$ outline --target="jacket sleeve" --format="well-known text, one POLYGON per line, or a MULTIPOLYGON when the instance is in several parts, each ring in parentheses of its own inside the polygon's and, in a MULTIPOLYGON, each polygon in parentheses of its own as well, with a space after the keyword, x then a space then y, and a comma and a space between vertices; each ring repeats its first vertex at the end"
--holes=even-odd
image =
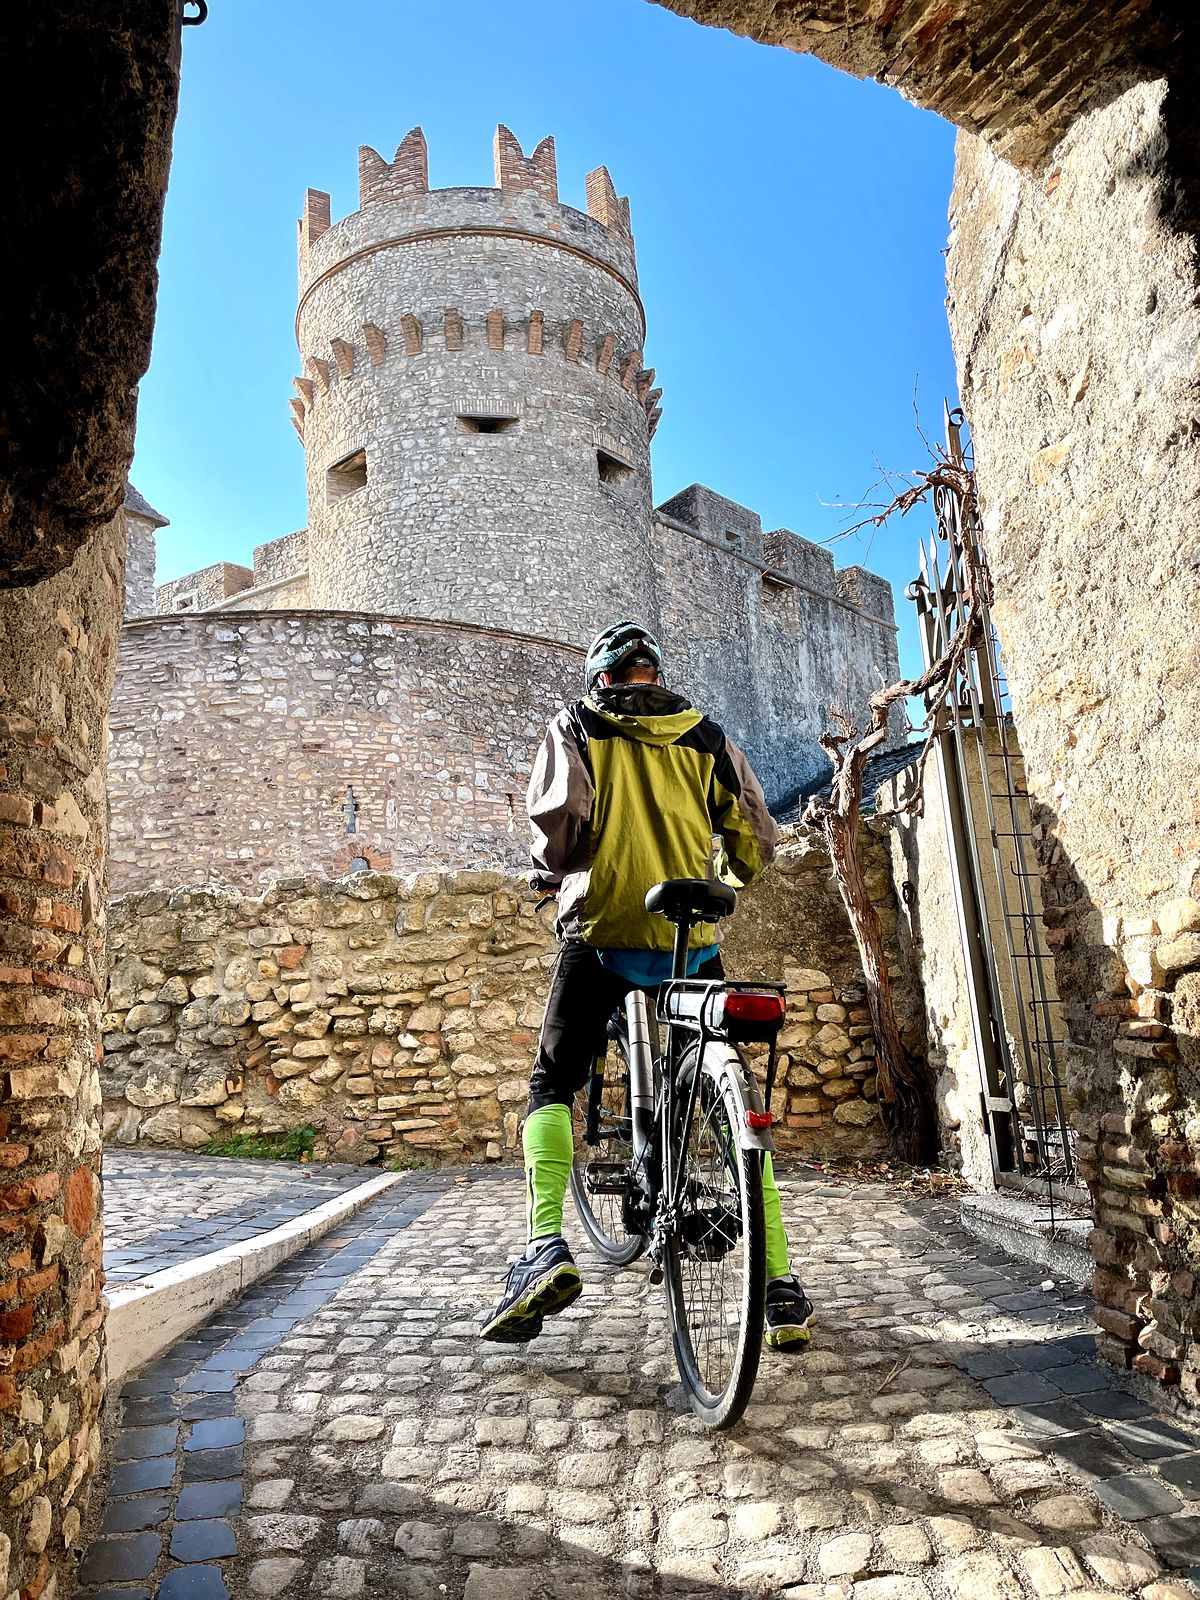
POLYGON ((532 832, 531 857, 536 870, 549 879, 558 880, 571 868, 592 812, 594 787, 570 723, 568 712, 563 711, 552 720, 535 759, 527 796, 527 808, 532 832))
POLYGON ((712 818, 715 829, 722 837, 732 870, 744 887, 752 882, 774 858, 779 832, 768 810, 762 789, 743 752, 728 736, 723 735, 724 747, 714 773, 712 818))

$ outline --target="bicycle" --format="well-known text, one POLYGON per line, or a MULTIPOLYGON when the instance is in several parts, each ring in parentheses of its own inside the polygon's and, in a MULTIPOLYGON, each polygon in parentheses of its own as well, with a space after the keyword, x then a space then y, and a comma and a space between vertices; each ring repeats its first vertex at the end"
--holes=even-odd
POLYGON ((733 911, 735 890, 717 881, 683 879, 661 882, 646 895, 646 907, 675 925, 671 978, 659 988, 653 1027, 645 990, 633 989, 607 1027, 611 1050, 592 1064, 585 1101, 576 1108, 576 1141, 570 1186, 583 1227, 602 1258, 625 1267, 648 1251, 653 1262, 652 1281, 664 1281, 674 1356, 693 1410, 712 1429, 730 1428, 742 1416, 755 1384, 763 1340, 766 1277, 762 1182, 762 1157, 773 1149, 769 1103, 775 1064, 775 1042, 785 1011, 783 985, 686 978, 687 939, 694 923, 716 921, 733 911), (769 1043, 766 1100, 738 1045, 757 1041, 769 1043))

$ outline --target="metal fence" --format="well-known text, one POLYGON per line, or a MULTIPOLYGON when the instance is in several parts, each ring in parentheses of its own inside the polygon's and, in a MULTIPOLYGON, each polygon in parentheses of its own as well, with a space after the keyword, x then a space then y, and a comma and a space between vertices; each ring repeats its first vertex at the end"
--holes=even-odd
MULTIPOLYGON (((1063 1014, 1043 933, 1040 891, 1024 765, 1014 730, 999 644, 988 609, 991 588, 974 500, 941 485, 935 490, 936 536, 921 548, 920 576, 908 591, 917 606, 926 665, 939 657, 966 620, 969 596, 982 615, 982 645, 971 651, 934 711, 937 731, 933 754, 940 777, 976 1048, 982 1073, 982 1107, 997 1183, 1072 1205, 1088 1206, 1087 1193, 1077 1186, 1069 1103, 1062 1076, 1063 1014)), ((965 467, 962 413, 946 411, 946 448, 949 461, 965 467)))

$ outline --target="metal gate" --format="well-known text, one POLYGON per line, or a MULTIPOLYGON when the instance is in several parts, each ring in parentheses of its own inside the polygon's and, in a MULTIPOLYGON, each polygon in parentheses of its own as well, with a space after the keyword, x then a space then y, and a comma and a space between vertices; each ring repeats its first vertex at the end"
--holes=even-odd
MULTIPOLYGON (((935 490, 937 537, 922 545, 920 575, 907 593, 917 606, 926 666, 939 657, 965 621, 968 594, 982 610, 982 645, 970 651, 935 712, 936 737, 931 755, 940 780, 977 1053, 982 1073, 982 1108, 997 1184, 1088 1206, 1088 1194, 1076 1185, 1074 1142, 1061 1068, 1065 1028, 1041 916, 1040 877, 1035 856, 1023 761, 1016 739, 999 645, 988 609, 991 589, 974 500, 940 485, 935 490)), ((962 413, 946 411, 947 459, 963 467, 962 413)))

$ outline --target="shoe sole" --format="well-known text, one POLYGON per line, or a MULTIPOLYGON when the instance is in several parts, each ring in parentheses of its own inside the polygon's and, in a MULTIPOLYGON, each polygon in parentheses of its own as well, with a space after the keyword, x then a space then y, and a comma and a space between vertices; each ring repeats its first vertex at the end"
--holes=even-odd
POLYGON ((580 1297, 584 1286, 577 1267, 568 1263, 562 1263, 534 1285, 518 1300, 481 1329, 480 1337, 494 1342, 523 1343, 535 1338, 541 1331, 544 1318, 562 1311, 580 1297))
POLYGON ((795 1325, 785 1325, 766 1329, 765 1342, 769 1348, 788 1352, 799 1346, 809 1344, 811 1337, 811 1322, 803 1326, 795 1325))

